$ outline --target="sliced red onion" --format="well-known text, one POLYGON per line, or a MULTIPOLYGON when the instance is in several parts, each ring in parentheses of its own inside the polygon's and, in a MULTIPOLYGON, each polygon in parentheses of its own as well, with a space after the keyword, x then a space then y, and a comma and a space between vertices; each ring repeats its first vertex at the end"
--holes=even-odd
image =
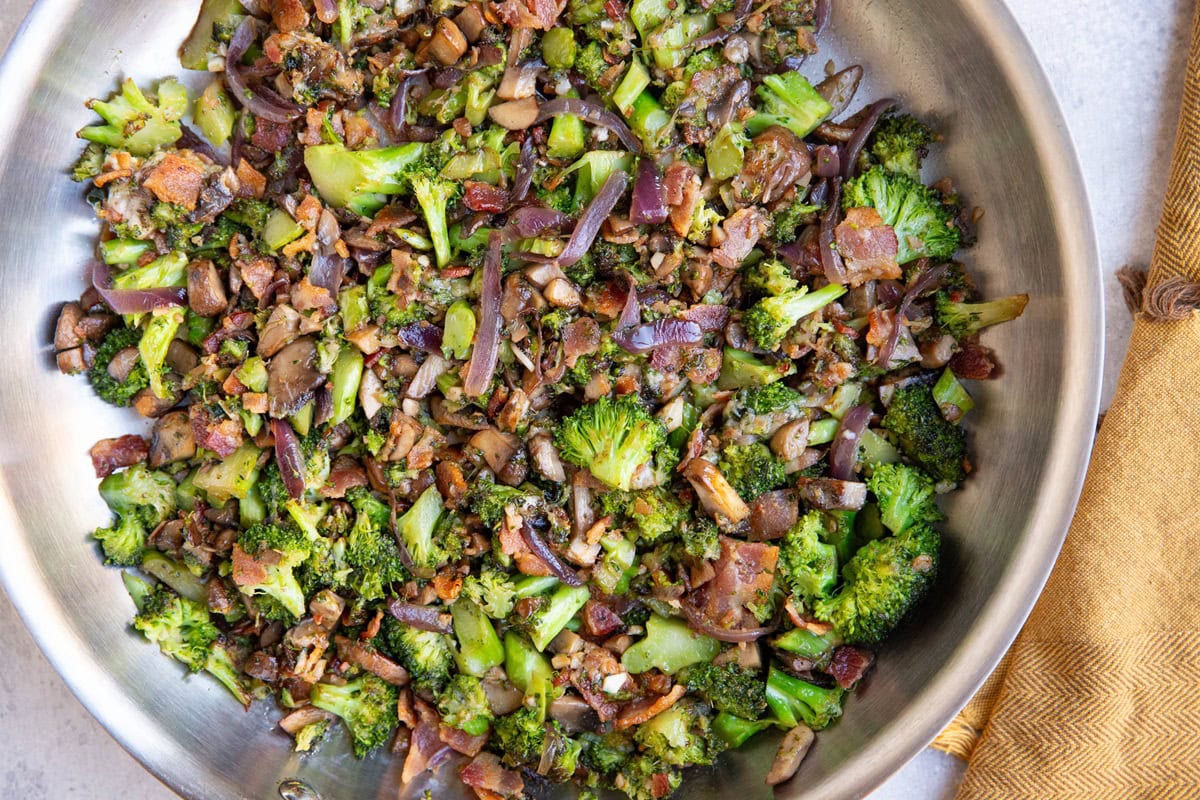
POLYGON ((402 77, 390 104, 388 122, 398 139, 404 140, 407 129, 407 103, 410 90, 423 84, 427 86, 428 82, 427 69, 405 71, 401 73, 402 77))
POLYGON ((206 141, 199 136, 195 131, 185 124, 181 124, 182 137, 177 141, 177 146, 182 149, 188 149, 198 154, 205 156, 217 164, 224 166, 226 165, 224 158, 206 141))
POLYGON ((597 194, 583 211, 565 248, 555 261, 561 267, 571 266, 581 259, 591 247, 600 231, 602 225, 623 195, 628 184, 629 177, 623 170, 613 170, 597 194))
POLYGON ((724 41, 732 35, 734 31, 726 28, 718 27, 694 40, 692 47, 693 51, 697 52, 724 41))
POLYGON ((464 392, 467 397, 480 397, 488 390, 496 370, 501 322, 500 316, 502 240, 501 234, 497 231, 490 234, 483 266, 479 324, 471 357, 464 382, 464 392))
POLYGON ((645 354, 662 347, 696 345, 703 342, 703 332, 699 325, 694 322, 680 319, 661 319, 650 323, 623 328, 618 330, 612 334, 612 340, 628 352, 635 354, 645 354))
POLYGON ((847 277, 842 259, 834 248, 835 230, 841 202, 841 178, 831 178, 829 186, 828 206, 821 217, 818 240, 821 264, 828 282, 844 285, 847 277))
POLYGON ((630 212, 630 222, 637 224, 659 225, 665 223, 668 217, 662 173, 652 158, 644 158, 639 161, 632 197, 630 212))
POLYGON ((528 521, 524 521, 521 527, 522 538, 535 556, 545 563, 554 576, 567 585, 573 587, 583 586, 582 580, 571 568, 564 563, 528 521))
POLYGON ((626 300, 623 306, 622 311, 617 321, 615 329, 619 331, 639 324, 641 319, 640 312, 640 304, 636 284, 632 276, 628 276, 629 284, 626 300))
POLYGON ((560 97, 541 103, 535 124, 565 114, 570 114, 579 117, 590 124, 603 127, 613 132, 630 151, 639 154, 642 150, 642 144, 620 117, 596 104, 580 98, 560 97))
POLYGON ((682 318, 695 323, 704 331, 716 331, 723 330, 728 322, 730 312, 728 306, 713 304, 698 304, 681 313, 682 318))
POLYGON ((297 500, 302 498, 306 489, 304 480, 305 461, 297 435, 289 422, 284 419, 271 419, 272 433, 275 441, 274 452, 283 483, 290 497, 297 500))
POLYGON ((822 178, 833 178, 841 175, 841 162, 839 150, 836 146, 826 145, 819 145, 814 149, 813 158, 813 173, 822 178))
POLYGON ((871 105, 841 154, 842 162, 842 179, 849 179, 853 174, 857 164, 858 157, 867 140, 870 136, 882 115, 895 104, 894 99, 885 98, 871 105))
POLYGON ((835 479, 845 481, 852 480, 857 462, 860 440, 867 427, 871 414, 870 406, 860 405, 849 410, 842 420, 829 452, 830 475, 835 479))
POLYGON ((521 147, 520 156, 515 173, 513 185, 510 194, 511 204, 517 204, 523 201, 528 194, 534 173, 536 151, 534 145, 532 135, 526 135, 521 147))
POLYGON ((241 72, 240 61, 256 36, 256 21, 251 17, 247 17, 241 23, 228 44, 226 58, 225 80, 231 92, 242 106, 256 115, 268 120, 284 124, 289 123, 303 114, 303 109, 265 86, 260 85, 250 88, 241 72))
POLYGON ((523 239, 538 237, 547 230, 561 230, 571 223, 571 218, 567 215, 554 209, 535 206, 524 206, 511 213, 503 232, 506 242, 514 242, 523 239))
POLYGON ((108 306, 115 312, 121 314, 147 313, 162 307, 185 305, 186 289, 169 287, 143 290, 124 290, 111 288, 111 268, 102 262, 95 262, 92 267, 92 284, 108 306))
POLYGON ((396 336, 400 343, 410 349, 418 350, 433 354, 441 354, 443 333, 441 327, 425 322, 417 322, 402 327, 396 330, 396 336))
POLYGON ((346 271, 346 259, 337 253, 335 244, 341 237, 340 225, 330 211, 326 209, 320 214, 316 235, 316 245, 309 271, 310 282, 317 286, 325 289, 336 297, 346 271))
POLYGON ((717 626, 707 621, 699 611, 687 602, 682 602, 681 606, 686 616, 689 627, 693 630, 716 640, 731 643, 738 643, 753 642, 775 631, 778 626, 760 627, 740 629, 728 629, 717 626))
POLYGON ((452 624, 448 614, 446 614, 437 607, 418 605, 402 601, 397 598, 389 598, 386 607, 389 613, 399 621, 410 627, 429 632, 448 634, 453 633, 452 624))
POLYGON ((922 271, 916 275, 911 285, 906 289, 894 316, 892 327, 887 340, 877 353, 875 363, 886 368, 889 363, 898 344, 902 325, 912 303, 921 296, 938 285, 948 269, 947 265, 943 264, 931 269, 922 271))
POLYGON ((246 121, 246 115, 242 112, 236 118, 230 143, 230 163, 236 168, 242 159, 242 153, 247 138, 245 125, 246 121))
POLYGON ((892 308, 898 305, 901 301, 905 291, 903 286, 899 282, 892 280, 879 280, 876 285, 876 297, 879 305, 886 308, 892 308))

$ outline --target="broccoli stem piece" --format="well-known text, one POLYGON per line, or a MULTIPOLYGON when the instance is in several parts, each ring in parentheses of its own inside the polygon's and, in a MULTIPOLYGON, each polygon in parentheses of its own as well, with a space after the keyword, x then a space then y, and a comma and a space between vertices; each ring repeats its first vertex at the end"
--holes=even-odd
POLYGON ((470 304, 462 300, 458 300, 451 305, 446 313, 443 325, 442 351, 445 357, 464 360, 468 358, 478 324, 473 310, 470 304))
POLYGON ((261 451, 251 443, 245 443, 222 461, 207 463, 199 469, 194 479, 194 486, 204 492, 209 503, 215 505, 223 504, 233 497, 240 500, 245 498, 257 480, 259 472, 257 465, 261 451))
MULTIPOLYGON (((743 167, 744 154, 748 141, 743 132, 741 124, 734 121, 726 124, 706 146, 705 153, 709 176, 718 181, 728 180, 739 173, 743 167)), ((796 288, 793 280, 790 288, 796 288)))
POLYGON ((590 598, 590 591, 586 586, 572 587, 564 584, 559 587, 534 614, 529 622, 528 631, 531 640, 538 651, 544 651, 550 643, 566 626, 590 598))
POLYGON ((124 149, 133 155, 143 157, 153 154, 158 148, 175 143, 182 137, 181 119, 187 111, 187 90, 175 80, 164 80, 157 86, 157 103, 152 103, 131 79, 126 79, 121 86, 120 92, 110 97, 108 101, 92 100, 88 106, 100 115, 107 124, 85 127, 77 133, 80 138, 114 148, 124 149))
POLYGON ((744 743, 757 734, 775 724, 771 719, 753 721, 741 718, 722 710, 716 715, 711 726, 712 732, 732 749, 740 748, 744 743))
POLYGON ((208 71, 210 60, 219 54, 221 45, 216 34, 220 32, 231 35, 247 13, 244 6, 237 0, 203 0, 196 23, 180 49, 180 63, 185 69, 203 71, 208 71))
POLYGON ((539 721, 543 721, 554 691, 553 683, 554 673, 549 661, 545 656, 531 645, 525 638, 513 631, 507 631, 504 637, 504 647, 505 655, 504 668, 510 682, 528 698, 534 697, 539 721))
POLYGON ((397 534, 406 547, 414 563, 421 568, 433 569, 442 566, 442 554, 434 540, 435 530, 442 514, 443 500, 435 485, 431 485, 420 495, 415 503, 397 520, 396 527, 397 534))
POLYGON ((361 351, 352 346, 342 346, 334 363, 331 380, 332 414, 329 424, 334 427, 350 418, 355 409, 364 368, 364 358, 361 351))
POLYGON ((454 632, 459 644, 456 660, 460 670, 465 673, 477 677, 483 677, 493 667, 501 665, 504 661, 504 647, 489 618, 480 607, 470 600, 460 597, 451 607, 454 632))
POLYGON ((980 303, 953 302, 946 293, 938 293, 936 305, 936 313, 938 324, 948 333, 957 339, 962 339, 975 335, 985 328, 1014 320, 1022 315, 1029 301, 1028 294, 1019 294, 980 303))
POLYGON ((776 296, 764 298, 743 315, 743 322, 748 333, 758 346, 769 351, 777 350, 791 329, 804 318, 820 310, 845 294, 847 287, 837 284, 830 284, 822 288, 811 292, 805 287, 776 296))
POLYGON ((946 368, 933 388, 932 393, 934 398, 947 421, 958 423, 965 414, 974 408, 974 401, 963 385, 959 382, 951 369, 946 368))
POLYGON ((398 724, 397 713, 397 690, 373 674, 367 673, 357 679, 340 686, 320 682, 312 687, 309 700, 312 705, 335 714, 343 720, 350 732, 355 756, 361 758, 385 744, 398 724))
POLYGON ((176 288, 185 287, 187 283, 186 270, 189 260, 186 254, 180 251, 173 251, 143 266, 132 268, 116 274, 112 278, 113 288, 123 290, 141 290, 159 288, 176 288))
POLYGON ((385 195, 400 193, 406 184, 401 177, 405 170, 415 164, 425 155, 426 145, 422 143, 411 143, 373 150, 351 151, 340 144, 308 146, 305 151, 305 165, 323 200, 335 206, 348 208, 362 215, 371 215, 386 203, 385 195))
POLYGON ((173 393, 163 379, 163 374, 166 370, 165 363, 169 347, 184 320, 185 314, 182 308, 173 306, 163 309, 156 309, 148 321, 145 331, 138 344, 139 353, 149 378, 149 385, 156 398, 163 399, 170 398, 173 393))
POLYGON ((806 628, 794 628, 776 639, 771 645, 777 649, 792 653, 813 662, 818 669, 822 669, 827 666, 834 648, 842 644, 841 637, 832 629, 823 635, 819 635, 806 628))
POLYGON ((622 656, 621 663, 631 674, 640 674, 656 667, 666 674, 673 674, 687 666, 712 660, 721 651, 720 643, 712 638, 693 632, 683 620, 652 614, 646 624, 646 636, 628 648, 622 656))
POLYGON ((130 239, 118 238, 99 243, 99 251, 102 259, 106 264, 128 266, 136 264, 145 253, 151 250, 154 246, 152 242, 130 239))
POLYGON ((747 121, 746 126, 751 135, 756 136, 772 125, 781 125, 799 137, 806 137, 828 117, 833 109, 830 103, 824 99, 804 76, 797 72, 792 71, 779 75, 766 75, 757 90, 760 101, 758 112, 747 121))
POLYGON ((717 388, 723 391, 768 385, 782 379, 795 372, 795 363, 789 359, 782 360, 776 363, 767 363, 757 358, 753 354, 726 346, 724 350, 722 366, 717 383, 717 388))
POLYGON ((821 730, 841 716, 844 691, 839 687, 823 688, 794 677, 772 667, 769 672, 766 688, 767 703, 776 721, 781 727, 790 729, 803 724, 814 730, 821 730))
POLYGON ((633 102, 629 116, 630 127, 649 152, 657 152, 665 145, 674 119, 648 89, 641 92, 633 102))
POLYGON ((236 120, 236 112, 232 100, 219 80, 215 80, 197 97, 194 107, 194 118, 201 132, 213 145, 221 147, 230 139, 236 120))
POLYGON ((207 602, 207 590, 203 581, 178 562, 156 551, 149 551, 144 554, 140 567, 143 572, 156 579, 182 597, 193 602, 203 604, 207 602))

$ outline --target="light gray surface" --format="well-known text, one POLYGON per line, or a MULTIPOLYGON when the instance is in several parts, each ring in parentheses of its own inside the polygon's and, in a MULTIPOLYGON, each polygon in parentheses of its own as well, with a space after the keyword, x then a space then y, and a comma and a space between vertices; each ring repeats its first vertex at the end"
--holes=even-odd
MULTIPOLYGON (((1110 397, 1129 327, 1111 272, 1125 264, 1147 262, 1165 178, 1178 101, 1191 4, 1189 0, 1142 0, 1135 4, 1113 0, 1083 0, 1054 4, 1038 0, 1010 0, 1011 6, 1047 68, 1077 142, 1099 228, 1109 314, 1108 349, 1105 401, 1110 397)), ((0 594, 0 729, 10 733, 8 757, 0 771, 0 798, 116 798, 122 796, 151 799, 174 797, 124 753, 77 703, 37 651, 6 599, 0 594)), ((940 753, 926 752, 872 796, 873 800, 950 797, 959 765, 940 753)), ((0 41, 9 39, 29 0, 0 0, 0 41)))

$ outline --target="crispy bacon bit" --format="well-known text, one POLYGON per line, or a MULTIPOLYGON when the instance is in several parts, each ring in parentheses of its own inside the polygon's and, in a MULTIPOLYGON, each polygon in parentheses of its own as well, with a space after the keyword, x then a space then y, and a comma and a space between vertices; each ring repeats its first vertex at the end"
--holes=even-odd
POLYGON ((557 19, 565 7, 565 2, 555 2, 555 0, 507 0, 493 7, 502 21, 511 28, 530 28, 542 30, 549 30, 554 27, 557 19))
POLYGON ((99 440, 89 451, 95 473, 98 478, 105 478, 120 468, 132 466, 145 460, 149 454, 149 445, 143 437, 131 434, 113 438, 99 440))
POLYGON ((835 228, 835 236, 838 252, 844 259, 849 283, 853 288, 872 280, 895 280, 902 277, 902 271, 896 259, 898 252, 898 239, 893 228, 885 223, 874 208, 852 208, 847 210, 845 220, 835 228))
POLYGON ((502 211, 509 205, 509 193, 504 189, 484 182, 467 180, 464 184, 463 204, 472 211, 497 213, 502 211))
POLYGON ((194 439, 199 446, 213 451, 223 458, 228 456, 241 446, 244 436, 244 429, 240 420, 232 418, 214 419, 208 408, 201 404, 193 404, 189 410, 194 439))
POLYGON ((769 203, 780 198, 793 189, 798 182, 809 175, 811 160, 807 147, 789 130, 780 126, 772 126, 753 139, 746 153, 741 172, 733 179, 730 185, 739 200, 746 203, 769 203))
POLYGON ((721 554, 716 564, 716 575, 705 587, 704 613, 708 621, 719 627, 734 629, 742 626, 743 619, 747 613, 746 604, 759 602, 770 593, 773 582, 773 574, 778 558, 778 548, 767 544, 744 542, 721 536, 721 554))
POLYGON ((266 177, 244 159, 240 159, 235 172, 238 182, 237 196, 242 197, 249 197, 260 199, 265 195, 267 184, 266 177))
POLYGON ((491 753, 480 753, 460 771, 460 778, 463 783, 474 788, 486 790, 502 797, 515 797, 524 795, 524 784, 519 773, 502 768, 499 757, 491 753))
POLYGON ((622 673, 624 670, 617 658, 608 649, 588 643, 585 647, 585 653, 577 668, 570 670, 569 679, 586 703, 595 710, 600 721, 607 722, 615 718, 620 708, 602 691, 605 677, 622 673))
POLYGON ((305 28, 309 22, 309 14, 300 0, 271 0, 271 15, 276 27, 283 33, 287 33, 305 28))
POLYGON ((251 137, 251 143, 256 147, 270 153, 276 153, 283 149, 289 142, 292 135, 291 126, 287 124, 276 123, 261 117, 256 117, 256 128, 251 137))
POLYGON ((847 645, 836 648, 833 652, 829 671, 843 689, 850 690, 855 686, 872 664, 874 659, 874 654, 870 651, 856 647, 847 645))
POLYGON ((275 551, 268 549, 253 555, 246 552, 240 545, 235 543, 232 550, 232 578, 237 586, 253 586, 263 583, 267 578, 267 567, 279 563, 280 555, 275 551))
POLYGON ((255 298, 261 301, 265 299, 274 279, 276 264, 274 260, 268 257, 258 257, 248 261, 239 261, 238 265, 243 281, 255 298))
POLYGON ((950 359, 949 365, 953 373, 959 378, 971 380, 985 380, 993 377, 996 373, 998 366, 991 350, 975 342, 962 342, 961 350, 950 359))
POLYGON ((291 298, 292 304, 297 310, 302 312, 315 310, 326 316, 332 315, 337 309, 337 303, 328 289, 312 284, 306 275, 291 287, 291 298))
POLYGON ((718 331, 724 329, 729 319, 729 308, 723 305, 709 304, 698 304, 682 312, 678 317, 698 324, 704 331, 718 331))
POLYGON ((713 261, 729 270, 737 268, 755 246, 760 238, 766 234, 769 229, 769 223, 763 214, 755 208, 744 208, 737 211, 722 223, 722 229, 726 237, 717 248, 712 251, 713 261))
POLYGON ((186 158, 174 153, 169 153, 162 158, 143 181, 143 186, 152 192, 162 202, 183 206, 190 211, 196 208, 205 177, 203 165, 194 158, 186 158))
POLYGON ((401 781, 404 785, 410 783, 414 778, 428 770, 435 769, 450 753, 450 749, 440 738, 437 723, 423 718, 411 731, 408 753, 402 770, 401 781))
POLYGON ((479 755, 488 739, 488 733, 473 736, 457 728, 443 724, 439 728, 439 738, 453 750, 469 757, 474 757, 479 755))
POLYGON ((585 605, 583 611, 583 624, 584 630, 587 635, 597 639, 603 639, 621 630, 625 627, 619 616, 608 605, 590 599, 585 605))
POLYGON ((593 318, 585 316, 563 327, 562 336, 564 362, 568 368, 573 368, 580 356, 588 355, 597 351, 601 343, 601 336, 599 326, 593 318))
POLYGON ((615 731, 625 730, 648 721, 671 707, 686 694, 686 688, 682 685, 676 684, 667 694, 652 698, 644 698, 633 701, 624 707, 614 724, 615 731))
POLYGON ((607 16, 614 22, 619 22, 625 16, 626 10, 624 4, 619 0, 605 0, 604 5, 604 10, 607 16))
POLYGON ((683 162, 674 162, 664 172, 664 185, 669 213, 669 222, 678 236, 684 236, 691 230, 693 215, 696 207, 701 200, 701 181, 691 166, 683 162))
POLYGON ((321 496, 328 498, 342 498, 350 488, 368 486, 368 481, 365 469, 351 456, 339 456, 333 462, 325 485, 321 490, 321 496))

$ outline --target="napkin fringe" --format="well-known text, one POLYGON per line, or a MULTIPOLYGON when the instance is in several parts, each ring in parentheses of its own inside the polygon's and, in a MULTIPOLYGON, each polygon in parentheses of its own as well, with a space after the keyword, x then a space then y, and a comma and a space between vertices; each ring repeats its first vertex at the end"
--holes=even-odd
POLYGON ((1177 321, 1189 318, 1195 312, 1200 309, 1200 284, 1176 275, 1154 285, 1146 287, 1143 293, 1142 317, 1152 322, 1165 321, 1177 321))

